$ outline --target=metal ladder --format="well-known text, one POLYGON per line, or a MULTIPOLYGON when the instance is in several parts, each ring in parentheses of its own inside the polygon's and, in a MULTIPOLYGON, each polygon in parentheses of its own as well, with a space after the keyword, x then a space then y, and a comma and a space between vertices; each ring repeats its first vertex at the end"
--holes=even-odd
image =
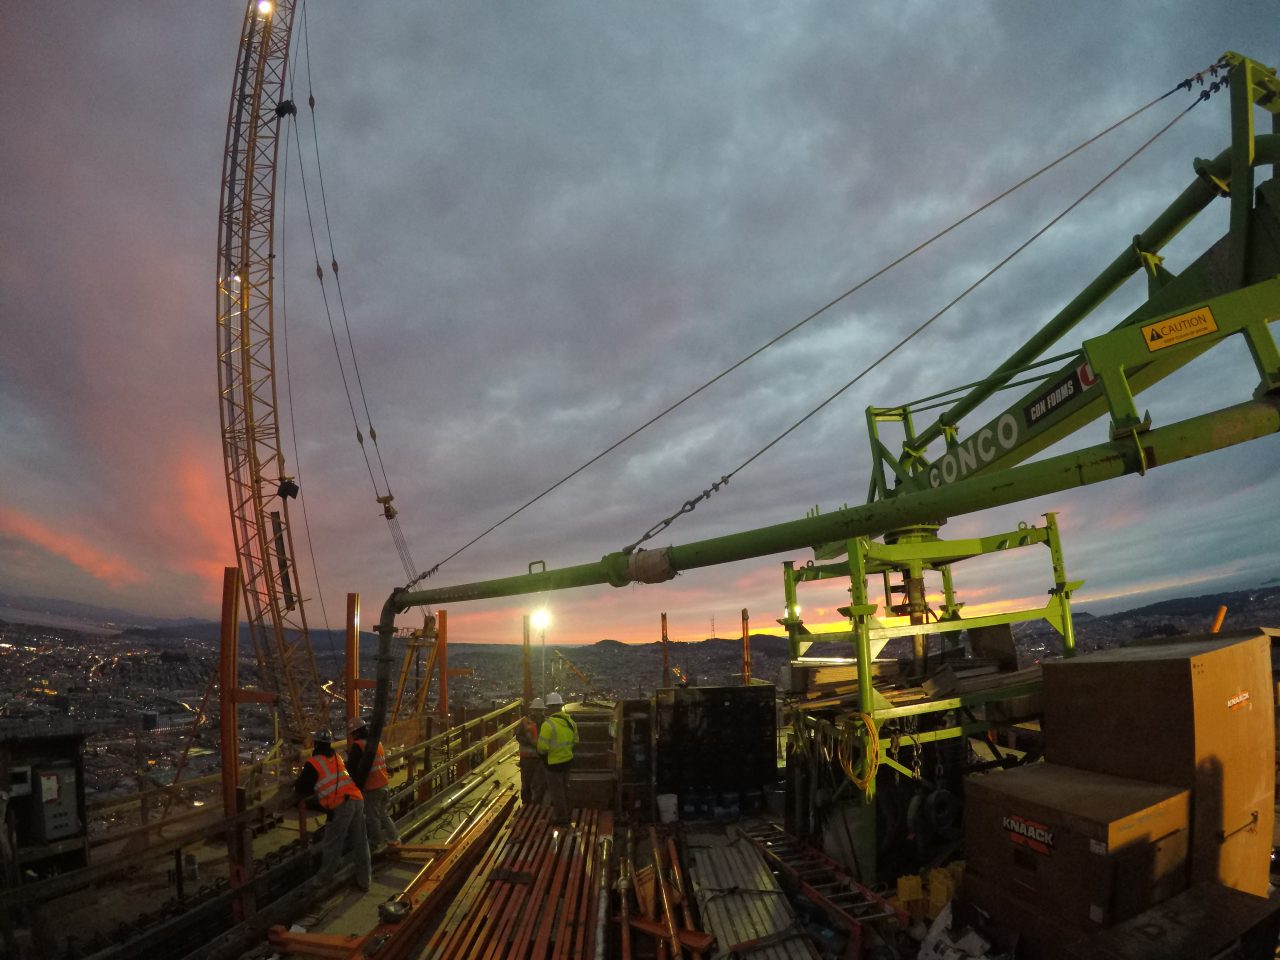
POLYGON ((908 924, 907 915, 883 897, 852 878, 841 864, 786 832, 776 823, 768 820, 740 826, 739 833, 762 853, 768 863, 797 883, 802 893, 825 912, 831 920, 848 928, 850 932, 850 947, 845 956, 860 957, 862 945, 867 941, 864 928, 895 920, 902 928, 908 924))

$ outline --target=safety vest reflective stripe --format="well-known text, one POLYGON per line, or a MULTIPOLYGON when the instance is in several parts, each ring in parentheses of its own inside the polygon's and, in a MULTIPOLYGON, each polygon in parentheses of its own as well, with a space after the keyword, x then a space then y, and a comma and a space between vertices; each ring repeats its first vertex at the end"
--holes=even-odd
MULTIPOLYGON (((367 790, 379 789, 388 785, 389 779, 382 743, 379 742, 369 774, 366 779, 365 786, 367 790)), ((366 748, 366 740, 355 740, 355 744, 359 746, 363 752, 366 748)))
POLYGON ((347 799, 362 799, 362 795, 351 779, 340 757, 335 754, 327 757, 319 754, 312 756, 308 761, 316 771, 318 775, 315 791, 316 797, 322 808, 329 810, 335 809, 347 799))
POLYGON ((545 753, 549 764, 554 765, 566 762, 573 758, 573 745, 578 742, 577 724, 569 717, 562 713, 557 713, 544 722, 540 731, 538 741, 538 749, 540 753, 545 753))

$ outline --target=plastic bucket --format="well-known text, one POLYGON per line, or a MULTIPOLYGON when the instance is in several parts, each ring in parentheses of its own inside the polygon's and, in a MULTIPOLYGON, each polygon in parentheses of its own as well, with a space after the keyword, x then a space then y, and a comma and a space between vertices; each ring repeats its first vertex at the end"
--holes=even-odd
POLYGON ((678 806, 676 793, 657 794, 656 799, 659 821, 664 824, 673 823, 678 819, 678 806))

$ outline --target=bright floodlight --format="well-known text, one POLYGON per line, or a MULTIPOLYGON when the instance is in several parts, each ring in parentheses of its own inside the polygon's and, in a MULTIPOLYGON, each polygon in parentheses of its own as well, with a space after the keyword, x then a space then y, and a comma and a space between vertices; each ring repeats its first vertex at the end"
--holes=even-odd
POLYGON ((537 629, 544 629, 550 624, 550 616, 549 612, 545 607, 536 611, 532 614, 531 621, 532 625, 537 629))
POLYGON ((271 14, 272 10, 272 3, 268 0, 259 0, 257 7, 259 14, 263 16, 267 16, 271 14))

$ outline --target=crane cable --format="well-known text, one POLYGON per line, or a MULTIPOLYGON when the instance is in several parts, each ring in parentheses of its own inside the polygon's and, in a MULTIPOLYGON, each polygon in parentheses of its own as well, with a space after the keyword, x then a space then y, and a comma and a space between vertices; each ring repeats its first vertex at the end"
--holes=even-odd
MULTIPOLYGON (((1183 80, 1163 94, 1154 98, 1043 166, 864 278, 656 414, 467 542, 430 568, 417 575, 406 586, 406 590, 432 576, 446 563, 492 532, 572 479, 661 419, 804 326, 913 256, 921 252, 959 227, 1065 161, 1182 89, 1190 90, 1193 83, 1202 83, 1206 73, 1216 77, 1221 61, 1183 80)), ((703 499, 718 490, 728 478, 723 478, 696 499, 703 499)), ((632 548, 655 534, 656 530, 643 537, 632 548)), ((670 524, 673 516, 660 529, 670 524)), ((1208 99, 1203 92, 1200 99, 1208 99)))
MULTIPOLYGON (((296 421, 294 410, 290 362, 287 303, 287 245, 286 241, 289 158, 293 137, 294 128, 286 127, 281 209, 280 278, 281 323, 283 334, 283 347, 288 420, 294 467, 297 472, 299 484, 298 500, 302 513, 303 525, 322 619, 325 626, 325 635, 331 656, 337 658, 338 652, 327 613, 306 503, 305 485, 301 483, 301 460, 298 447, 296 421)), ((291 94, 293 85, 293 66, 291 62, 289 80, 291 94)), ((302 154, 299 146, 298 155, 299 168, 302 172, 302 154)))
POLYGON ((1191 111, 1199 103, 1209 98, 1206 90, 1103 177, 943 307, 913 329, 841 387, 738 466, 712 483, 698 495, 684 502, 678 510, 653 526, 636 541, 621 550, 626 554, 632 553, 642 544, 670 526, 682 515, 692 512, 699 502, 708 499, 726 485, 736 475, 825 408, 875 369, 971 293, 1093 194, 1191 111))
MULTIPOLYGON (((315 263, 316 274, 320 284, 323 305, 344 391, 360 448, 377 502, 382 506, 398 555, 407 576, 412 577, 417 568, 398 519, 398 512, 392 504, 394 498, 378 442, 360 372, 350 323, 341 284, 324 184, 315 108, 315 100, 311 79, 308 17, 305 0, 301 6, 308 98, 319 190, 325 228, 329 245, 330 262, 341 316, 348 345, 353 373, 382 480, 380 487, 365 444, 334 322, 323 270, 320 260, 306 177, 299 152, 302 187, 315 263)), ((297 127, 296 109, 289 113, 297 127)))

